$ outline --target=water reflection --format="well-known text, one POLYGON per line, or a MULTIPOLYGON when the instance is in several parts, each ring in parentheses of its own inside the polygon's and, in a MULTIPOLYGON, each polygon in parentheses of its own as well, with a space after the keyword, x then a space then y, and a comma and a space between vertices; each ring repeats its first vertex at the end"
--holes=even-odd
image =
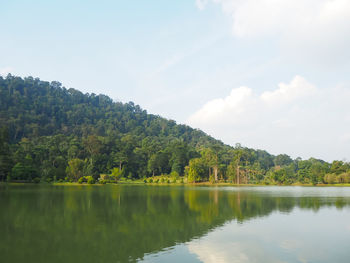
MULTIPOLYGON (((229 188, 146 186, 0 186, 0 210, 5 212, 0 214, 0 254, 4 262, 120 262, 144 260, 154 262, 158 260, 170 262, 170 258, 190 262, 200 261, 207 262, 252 262, 257 259, 264 257, 266 262, 301 261, 308 258, 306 253, 301 253, 300 258, 288 255, 294 255, 301 245, 312 251, 315 247, 303 245, 303 242, 316 243, 319 249, 323 247, 314 240, 308 240, 309 234, 315 235, 325 242, 327 237, 337 241, 345 233, 350 234, 340 218, 349 219, 350 195, 350 188, 311 188, 265 187, 229 188), (321 230, 326 236, 316 232, 321 230), (170 247, 170 251, 162 251, 170 247)), ((348 243, 348 239, 344 236, 343 241, 348 243)))

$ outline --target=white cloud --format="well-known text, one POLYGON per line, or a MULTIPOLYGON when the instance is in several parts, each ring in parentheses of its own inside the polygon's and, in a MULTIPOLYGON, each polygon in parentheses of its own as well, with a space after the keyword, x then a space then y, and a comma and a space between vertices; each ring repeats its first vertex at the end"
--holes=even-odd
POLYGON ((189 120, 195 120, 199 122, 206 123, 208 120, 213 121, 219 121, 221 120, 220 116, 228 117, 225 114, 229 112, 231 116, 236 118, 230 119, 233 121, 241 115, 245 113, 251 104, 255 104, 255 98, 252 90, 246 87, 240 87, 231 91, 230 95, 225 98, 221 98, 212 100, 207 103, 197 112, 189 120))
POLYGON ((247 87, 241 87, 233 89, 228 97, 215 99, 208 102, 199 110, 189 118, 189 122, 193 124, 221 123, 226 122, 241 124, 255 118, 262 110, 267 111, 272 107, 275 111, 277 106, 285 105, 285 104, 310 95, 315 92, 316 88, 300 76, 296 76, 289 84, 280 83, 278 89, 271 91, 267 91, 259 95, 254 93, 252 89, 247 87))
MULTIPOLYGON (((232 32, 235 37, 240 38, 248 38, 277 37, 281 49, 285 55, 289 55, 297 60, 308 60, 315 63, 321 61, 328 63, 348 63, 350 56, 348 49, 350 42, 350 36, 348 32, 350 31, 350 1, 346 0, 211 0, 214 2, 221 5, 223 11, 232 21, 232 32)), ((199 7, 204 9, 204 4, 199 7)))
POLYGON ((290 83, 280 83, 276 89, 271 91, 266 91, 260 94, 255 93, 252 88, 244 87, 233 89, 227 97, 215 99, 208 102, 196 112, 189 117, 187 123, 192 126, 199 128, 232 145, 238 142, 250 147, 265 149, 275 154, 286 153, 295 157, 300 156, 304 158, 314 157, 328 160, 345 158, 350 156, 350 142, 349 138, 350 120, 350 109, 347 104, 350 99, 350 90, 343 86, 321 89, 316 87, 300 76, 295 76, 290 83))
MULTIPOLYGON (((255 0, 212 0, 222 6, 223 12, 232 17, 233 27, 233 32, 236 36, 240 37, 257 36, 274 33, 287 34, 299 34, 307 31, 311 34, 310 29, 323 30, 333 26, 343 24, 341 30, 348 28, 350 21, 349 13, 350 9, 350 2, 346 0, 255 0)), ((339 30, 339 28, 333 28, 333 30, 339 30)))
POLYGON ((211 237, 216 240, 213 241, 208 238, 203 238, 198 241, 191 242, 187 245, 190 252, 198 257, 201 262, 208 263, 229 263, 227 262, 235 263, 256 262, 260 262, 263 257, 266 262, 282 262, 270 254, 266 253, 262 247, 257 245, 255 242, 239 241, 241 242, 222 242, 222 240, 217 238, 214 234, 210 233, 211 237))
POLYGON ((195 3, 198 9, 203 10, 207 4, 208 0, 196 0, 195 3))
POLYGON ((265 103, 273 105, 287 103, 299 98, 311 95, 317 90, 313 85, 308 82, 303 78, 297 75, 291 82, 290 84, 286 84, 282 83, 278 84, 279 88, 273 91, 267 91, 262 94, 261 98, 265 103))

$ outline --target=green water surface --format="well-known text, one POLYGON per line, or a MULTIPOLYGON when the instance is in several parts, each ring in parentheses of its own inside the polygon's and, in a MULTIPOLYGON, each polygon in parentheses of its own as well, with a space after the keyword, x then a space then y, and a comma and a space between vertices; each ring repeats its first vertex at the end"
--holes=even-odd
POLYGON ((94 186, 12 185, 0 185, 0 262, 65 262, 216 262, 350 262, 350 188, 340 187, 201 187, 179 186, 113 185, 94 186))

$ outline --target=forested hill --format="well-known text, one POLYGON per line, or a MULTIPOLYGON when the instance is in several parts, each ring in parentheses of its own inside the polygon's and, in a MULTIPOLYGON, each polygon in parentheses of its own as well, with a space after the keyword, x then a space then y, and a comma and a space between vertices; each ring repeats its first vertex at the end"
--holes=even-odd
POLYGON ((175 181, 183 176, 188 181, 230 181, 236 183, 255 183, 259 182, 272 183, 313 182, 342 182, 347 180, 346 174, 350 169, 348 163, 338 162, 331 164, 316 159, 304 160, 293 160, 287 155, 274 156, 264 151, 239 147, 230 147, 198 130, 185 125, 179 125, 174 121, 150 114, 133 103, 114 102, 106 95, 84 94, 77 90, 64 88, 59 82, 48 82, 32 77, 22 78, 9 75, 5 78, 0 77, 0 180, 41 181, 57 181, 62 180, 77 181, 83 178, 91 178, 90 182, 102 178, 117 181, 120 177, 135 178, 144 178, 170 174, 175 181))
POLYGON ((114 136, 128 134, 141 139, 148 137, 156 137, 161 140, 171 141, 178 138, 194 147, 218 142, 201 131, 193 129, 185 125, 177 125, 175 121, 169 120, 150 114, 132 102, 127 103, 115 102, 106 95, 85 94, 72 88, 66 89, 58 82, 47 82, 33 77, 22 78, 9 75, 6 79, 0 78, 0 98, 1 124, 9 127, 10 139, 11 143, 19 142, 23 138, 29 138, 61 134, 66 135, 73 135, 79 137, 85 137, 89 135, 102 136, 114 136))
POLYGON ((85 94, 75 89, 66 89, 58 82, 48 82, 32 77, 22 78, 9 75, 5 78, 0 77, 0 124, 2 128, 3 137, 7 134, 13 155, 13 164, 29 162, 30 157, 36 173, 49 176, 54 175, 58 178, 65 177, 65 172, 68 161, 77 158, 84 160, 88 159, 91 166, 88 170, 96 176, 102 173, 107 173, 114 167, 124 167, 124 173, 133 177, 143 177, 149 175, 150 171, 157 173, 169 173, 174 169, 181 175, 190 158, 198 156, 197 150, 217 144, 223 147, 223 144, 202 132, 185 125, 179 125, 174 121, 150 114, 133 103, 114 102, 106 95, 85 94), (154 169, 148 163, 150 159, 156 159, 154 169))

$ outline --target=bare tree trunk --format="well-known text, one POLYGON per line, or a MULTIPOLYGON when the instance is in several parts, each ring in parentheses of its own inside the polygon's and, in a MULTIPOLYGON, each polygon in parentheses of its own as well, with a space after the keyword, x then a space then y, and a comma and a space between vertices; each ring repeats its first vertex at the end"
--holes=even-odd
POLYGON ((214 166, 214 168, 215 182, 219 181, 218 180, 218 167, 216 166, 214 166))
POLYGON ((237 165, 236 175, 237 177, 237 183, 239 186, 240 182, 240 172, 239 165, 237 165))

